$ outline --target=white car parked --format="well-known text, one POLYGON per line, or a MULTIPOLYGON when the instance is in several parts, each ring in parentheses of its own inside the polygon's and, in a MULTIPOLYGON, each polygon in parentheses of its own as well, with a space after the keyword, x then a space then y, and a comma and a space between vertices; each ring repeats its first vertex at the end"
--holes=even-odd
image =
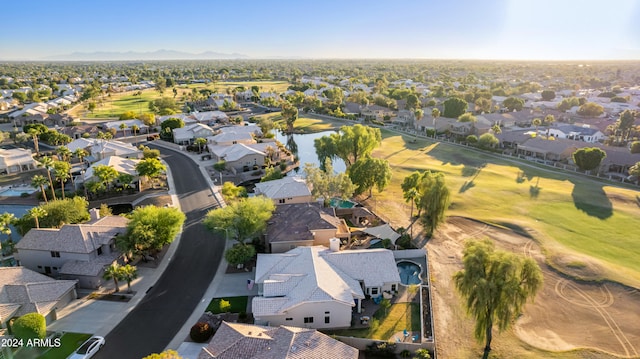
POLYGON ((86 341, 73 353, 66 359, 88 359, 93 357, 100 349, 105 343, 105 339, 100 336, 93 336, 86 341))

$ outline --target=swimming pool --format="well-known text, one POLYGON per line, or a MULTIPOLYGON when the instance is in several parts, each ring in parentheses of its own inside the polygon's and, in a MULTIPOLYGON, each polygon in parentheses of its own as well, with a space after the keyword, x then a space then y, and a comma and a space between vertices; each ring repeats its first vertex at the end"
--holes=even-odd
POLYGON ((402 284, 407 285, 413 285, 422 283, 420 277, 422 270, 419 264, 407 261, 401 261, 397 263, 397 266, 401 281, 402 284))
POLYGON ((351 208, 356 207, 357 203, 347 200, 342 200, 338 198, 332 198, 330 202, 330 206, 336 208, 351 208))
POLYGON ((30 187, 3 187, 5 188, 0 188, 0 196, 5 197, 18 197, 22 195, 22 193, 26 193, 30 194, 35 192, 36 191, 34 188, 30 187))

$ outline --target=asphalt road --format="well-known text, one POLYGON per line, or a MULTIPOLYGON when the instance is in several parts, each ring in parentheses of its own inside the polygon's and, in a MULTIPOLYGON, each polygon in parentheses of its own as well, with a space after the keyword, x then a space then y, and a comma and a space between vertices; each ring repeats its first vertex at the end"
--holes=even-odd
POLYGON ((216 207, 217 203, 202 173, 193 161, 175 151, 154 146, 150 142, 148 146, 160 149, 163 158, 170 167, 182 211, 187 215, 180 243, 167 268, 157 282, 148 292, 145 297, 106 337, 106 343, 94 358, 114 359, 140 359, 147 355, 163 351, 184 324, 198 304, 213 279, 221 259, 224 248, 224 238, 210 233, 201 222, 207 211, 216 207))

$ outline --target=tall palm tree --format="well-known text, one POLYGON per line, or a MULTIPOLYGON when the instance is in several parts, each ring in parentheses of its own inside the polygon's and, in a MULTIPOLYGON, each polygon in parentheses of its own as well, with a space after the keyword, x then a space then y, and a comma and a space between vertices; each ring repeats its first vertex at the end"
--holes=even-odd
POLYGON ((437 125, 436 127, 437 122, 437 118, 440 117, 441 114, 439 109, 437 108, 433 108, 432 111, 433 122, 434 130, 434 138, 437 134, 437 125))
POLYGON ((71 177, 70 173, 71 167, 69 163, 60 161, 54 161, 54 174, 56 179, 60 181, 61 185, 62 199, 65 199, 65 184, 67 180, 71 177))
POLYGON ((106 267, 103 274, 103 278, 107 280, 113 280, 115 285, 115 292, 119 292, 119 286, 118 281, 123 279, 121 268, 116 261, 110 265, 110 266, 106 267))
POLYGON ((140 129, 138 125, 134 124, 131 127, 132 133, 133 131, 133 136, 136 136, 136 134, 140 129))
POLYGON ((47 180, 44 176, 40 175, 36 175, 32 177, 31 186, 37 189, 40 189, 41 192, 45 201, 45 203, 48 203, 48 201, 44 187, 44 186, 47 182, 47 180))
POLYGON ((124 123, 121 123, 119 127, 122 131, 123 133, 123 137, 125 137, 125 133, 126 133, 125 131, 127 127, 128 126, 124 123))
MULTIPOLYGON (((0 215, 0 233, 7 235, 8 237, 7 243, 10 244, 12 243, 11 237, 12 231, 9 225, 13 223, 16 219, 15 215, 12 213, 6 212, 0 215)), ((7 253, 7 256, 11 254, 12 250, 7 253)), ((1 242, 0 243, 0 249, 2 249, 1 242)), ((5 251, 3 251, 2 250, 3 256, 5 251)))
POLYGON ((31 135, 34 143, 34 147, 37 155, 39 156, 39 148, 38 137, 41 133, 41 131, 36 128, 31 128, 28 130, 28 134, 31 135))
POLYGON ((36 228, 40 228, 39 225, 39 218, 41 218, 47 215, 47 211, 41 207, 32 207, 28 212, 29 217, 33 218, 35 222, 36 226, 36 228))
POLYGON ((40 159, 41 166, 42 165, 47 171, 47 173, 51 190, 52 190, 52 197, 54 201, 57 199, 55 193, 55 188, 54 188, 52 179, 51 174, 51 170, 53 167, 53 160, 49 157, 45 156, 40 159))

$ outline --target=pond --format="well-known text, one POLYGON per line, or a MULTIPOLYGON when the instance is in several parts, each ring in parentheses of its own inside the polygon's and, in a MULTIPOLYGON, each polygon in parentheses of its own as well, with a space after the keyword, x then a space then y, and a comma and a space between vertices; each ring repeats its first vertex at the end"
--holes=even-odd
MULTIPOLYGON (((315 151, 314 140, 321 137, 329 135, 335 131, 324 131, 315 133, 286 135, 276 131, 276 139, 283 144, 295 155, 297 155, 300 161, 300 168, 298 172, 292 171, 287 174, 290 175, 301 175, 304 167, 304 163, 312 163, 319 167, 319 162, 315 151)), ((346 171, 346 164, 340 159, 335 159, 333 162, 334 172, 338 173, 346 171)))

